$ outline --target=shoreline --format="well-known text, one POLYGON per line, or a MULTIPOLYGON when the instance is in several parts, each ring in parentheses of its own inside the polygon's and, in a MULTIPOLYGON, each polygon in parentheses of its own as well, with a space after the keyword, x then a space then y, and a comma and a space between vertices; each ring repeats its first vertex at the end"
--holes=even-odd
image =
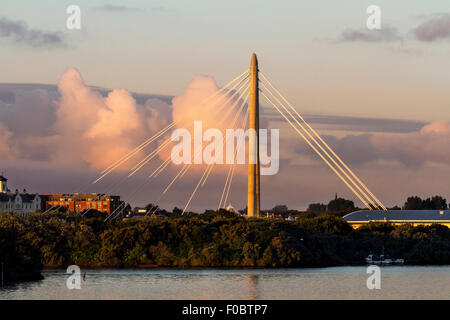
MULTIPOLYGON (((301 267, 297 266, 293 267, 286 266, 268 267, 260 267, 238 266, 234 267, 226 266, 222 266, 188 267, 176 267, 141 265, 143 266, 123 266, 119 267, 115 266, 108 266, 78 265, 80 268, 98 270, 106 269, 117 270, 181 270, 179 271, 188 270, 272 270, 295 269, 319 269, 341 267, 360 267, 369 266, 369 264, 364 263, 356 264, 320 266, 307 266, 301 267)), ((428 267, 441 267, 450 266, 450 264, 404 264, 402 265, 377 265, 380 267, 428 267)), ((42 270, 64 270, 68 267, 54 266, 48 266, 44 265, 42 270)))

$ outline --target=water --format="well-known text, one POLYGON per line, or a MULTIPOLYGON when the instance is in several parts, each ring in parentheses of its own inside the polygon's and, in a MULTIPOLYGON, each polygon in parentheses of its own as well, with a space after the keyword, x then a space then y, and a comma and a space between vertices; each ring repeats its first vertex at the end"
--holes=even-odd
POLYGON ((0 290, 0 299, 450 299, 450 266, 427 267, 403 266, 381 267, 381 290, 368 290, 366 284, 368 275, 364 266, 357 267, 340 267, 313 269, 246 269, 232 270, 226 269, 178 270, 106 269, 83 269, 87 274, 80 290, 69 290, 66 286, 67 275, 64 270, 43 270, 44 280, 7 286, 0 290))

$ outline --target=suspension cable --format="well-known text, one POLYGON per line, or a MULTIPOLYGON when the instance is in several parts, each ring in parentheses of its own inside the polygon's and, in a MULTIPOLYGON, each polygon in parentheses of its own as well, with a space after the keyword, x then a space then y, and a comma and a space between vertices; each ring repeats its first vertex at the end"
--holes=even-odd
MULTIPOLYGON (((167 126, 145 141, 140 145, 124 156, 107 168, 102 171, 100 177, 91 183, 95 184, 119 166, 128 160, 136 154, 169 130, 176 125, 176 122, 173 122, 167 126)), ((241 79, 240 84, 242 81, 242 77, 248 73, 248 69, 241 74, 232 80, 224 86, 202 101, 199 105, 202 106, 210 100, 220 94, 230 86, 237 81, 241 79)), ((245 78, 249 77, 247 75, 245 78)))
MULTIPOLYGON (((204 180, 209 170, 209 168, 208 167, 213 165, 214 164, 210 164, 205 170, 202 176, 197 184, 188 201, 185 206, 183 211, 182 214, 184 214, 191 202, 199 187, 202 183, 203 182, 207 180, 204 180)), ((246 99, 244 99, 233 121, 232 127, 233 126, 234 127, 236 121, 239 115, 242 111, 244 106, 245 106, 246 100, 247 100, 249 95, 247 95, 246 99)))
POLYGON ((286 120, 308 144, 322 159, 335 173, 347 186, 362 202, 369 210, 373 210, 372 208, 359 194, 342 176, 329 162, 316 148, 303 134, 282 112, 272 101, 265 93, 261 91, 262 94, 266 99, 286 120))
POLYGON ((269 85, 284 101, 297 115, 305 124, 312 132, 325 146, 329 150, 351 175, 375 201, 378 204, 374 207, 380 207, 386 211, 387 209, 381 202, 369 189, 357 176, 346 164, 320 136, 306 121, 297 111, 287 100, 281 93, 278 89, 276 89, 265 75, 261 71, 260 73, 264 79, 269 85))
POLYGON ((322 146, 303 126, 280 101, 277 97, 276 98, 265 85, 264 83, 261 83, 264 88, 279 104, 294 120, 298 125, 309 137, 321 150, 329 160, 331 160, 338 170, 340 170, 351 183, 356 187, 359 192, 365 199, 369 201, 371 205, 375 208, 377 208, 377 206, 372 200, 359 186, 347 173, 330 155, 322 146))

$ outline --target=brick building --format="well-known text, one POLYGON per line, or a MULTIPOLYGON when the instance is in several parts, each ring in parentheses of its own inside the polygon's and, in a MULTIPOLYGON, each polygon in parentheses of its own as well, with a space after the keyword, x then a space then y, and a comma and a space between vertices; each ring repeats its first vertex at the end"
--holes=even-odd
POLYGON ((45 210, 58 207, 64 207, 73 212, 82 212, 91 209, 106 213, 109 215, 115 211, 119 206, 123 207, 123 201, 120 200, 120 196, 114 196, 102 194, 94 194, 58 194, 40 195, 43 201, 45 210))

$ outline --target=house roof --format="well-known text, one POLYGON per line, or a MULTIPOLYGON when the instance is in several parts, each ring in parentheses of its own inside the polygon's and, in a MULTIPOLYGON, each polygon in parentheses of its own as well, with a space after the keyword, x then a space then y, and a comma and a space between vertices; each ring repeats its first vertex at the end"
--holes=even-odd
POLYGON ((31 202, 35 199, 36 195, 30 194, 20 194, 21 199, 22 197, 22 202, 31 202))
MULTIPOLYGON (((14 201, 15 201, 17 194, 10 194, 0 193, 0 202, 8 202, 9 200, 14 201)), ((29 203, 33 202, 35 198, 38 195, 32 194, 19 194, 23 203, 29 203)))
POLYGON ((385 221, 389 220, 406 221, 450 221, 450 210, 389 210, 385 211, 379 210, 360 210, 348 214, 343 217, 343 219, 349 222, 366 221, 385 221))
POLYGON ((0 176, 0 181, 6 181, 9 179, 7 179, 1 175, 0 176))

